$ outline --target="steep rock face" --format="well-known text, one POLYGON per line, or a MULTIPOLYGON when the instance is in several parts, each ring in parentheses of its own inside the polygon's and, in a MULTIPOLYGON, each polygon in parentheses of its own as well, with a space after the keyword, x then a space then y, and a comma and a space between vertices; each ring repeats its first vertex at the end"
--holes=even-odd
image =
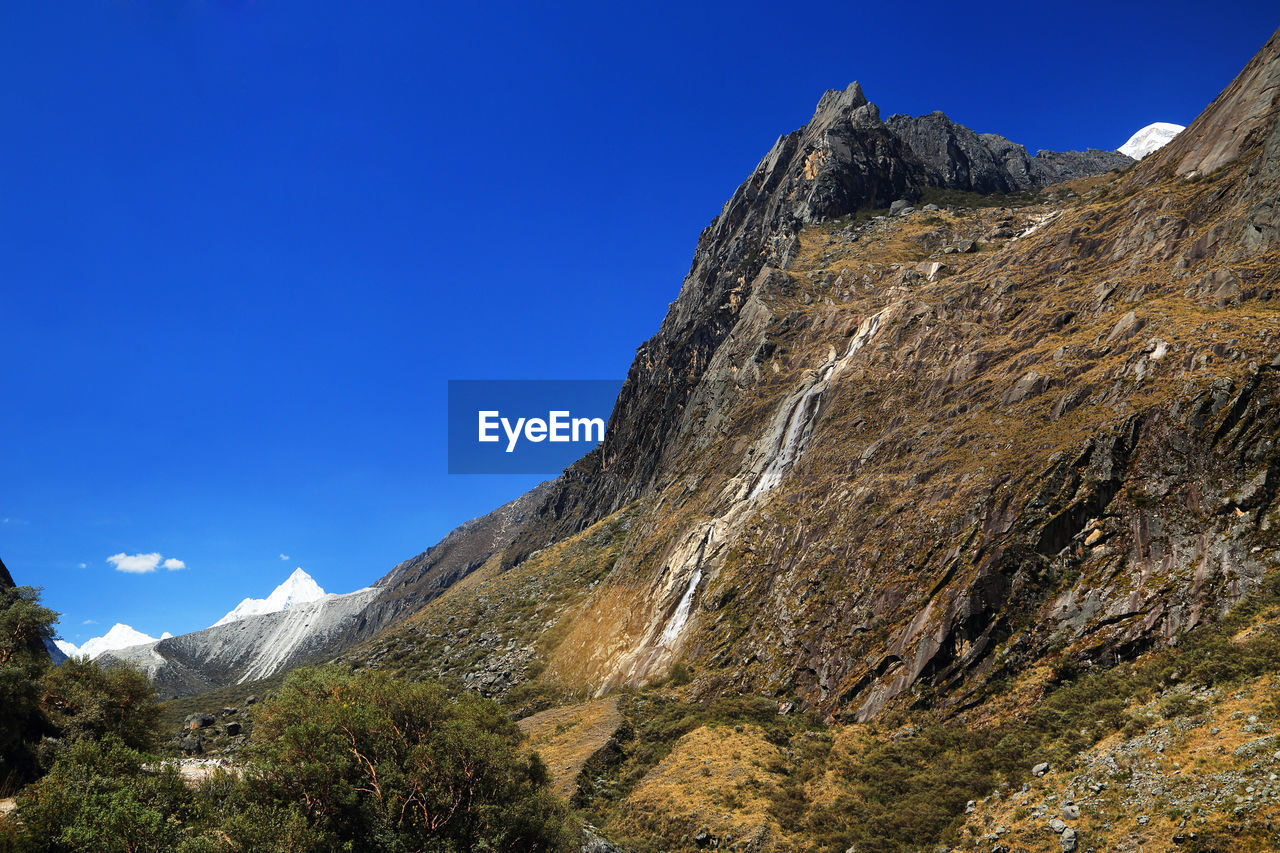
POLYGON ((981 137, 936 112, 919 120, 896 116, 886 123, 855 81, 845 90, 824 93, 809 124, 779 139, 699 239, 692 266, 658 333, 639 348, 608 426, 605 443, 565 473, 504 559, 508 566, 539 547, 580 530, 646 494, 671 474, 673 450, 697 442, 707 423, 688 414, 691 397, 720 346, 741 321, 743 309, 756 310, 752 297, 760 281, 793 261, 800 229, 868 208, 884 208, 897 198, 916 199, 928 185, 982 192, 1012 192, 1083 174, 1095 174, 1131 160, 1114 152, 1072 152, 1029 158, 1023 148, 993 134, 981 137))
POLYGON ((568 471, 538 511, 538 519, 517 542, 506 559, 512 563, 536 548, 581 529, 646 493, 662 476, 666 449, 679 445, 683 407, 715 351, 733 327, 765 265, 785 265, 794 251, 797 232, 806 224, 841 216, 863 207, 886 207, 896 198, 917 196, 923 188, 921 165, 880 119, 879 112, 855 81, 845 91, 832 90, 823 95, 809 124, 779 139, 699 238, 691 268, 658 333, 639 348, 610 420, 605 442, 568 471))
POLYGON ((915 118, 894 114, 886 122, 887 127, 902 139, 930 170, 931 184, 980 193, 1011 193, 1032 188, 1036 184, 1031 169, 1031 160, 1024 148, 994 134, 979 135, 968 128, 953 122, 941 110, 915 118))
POLYGON ((1156 155, 1143 161, 1143 174, 1151 175, 1161 168, 1171 167, 1175 175, 1206 174, 1233 161, 1250 149, 1275 138, 1277 117, 1280 112, 1280 32, 1276 32, 1239 75, 1196 120, 1156 155))
POLYGON ((894 115, 887 120, 886 126, 902 139, 929 170, 928 179, 931 185, 986 194, 1009 193, 1037 189, 1051 184, 1097 174, 1132 163, 1132 158, 1115 151, 1056 152, 1040 150, 1034 158, 1029 156, 1024 147, 996 134, 979 134, 952 121, 940 110, 921 117, 894 115))

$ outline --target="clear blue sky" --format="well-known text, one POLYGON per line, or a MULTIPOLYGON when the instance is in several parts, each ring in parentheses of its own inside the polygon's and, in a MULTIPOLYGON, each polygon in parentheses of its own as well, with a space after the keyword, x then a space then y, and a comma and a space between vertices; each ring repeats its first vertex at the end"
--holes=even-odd
POLYGON ((979 131, 997 131, 1030 148, 1118 147, 1137 128, 1155 120, 1189 123, 1280 24, 1257 3, 1143 4, 989 4, 964 12, 949 4, 610 4, 467 4, 82 0, 68 3, 7 3, 0 12, 0 356, 1 360, 0 554, 20 583, 40 584, 76 643, 120 621, 153 634, 200 629, 248 595, 262 596, 300 564, 331 592, 362 588, 460 523, 528 489, 538 478, 447 476, 443 406, 448 378, 619 378, 638 344, 653 333, 688 268, 697 235, 778 136, 805 123, 823 90, 858 80, 884 113, 942 110, 979 131), (122 552, 182 560, 183 571, 117 572, 106 558, 122 552))

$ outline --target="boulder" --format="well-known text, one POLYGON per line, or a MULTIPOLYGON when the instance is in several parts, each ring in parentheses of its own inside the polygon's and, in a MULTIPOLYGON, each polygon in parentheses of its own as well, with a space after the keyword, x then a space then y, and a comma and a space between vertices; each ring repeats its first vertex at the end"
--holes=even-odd
POLYGON ((214 725, 216 721, 214 717, 208 714, 194 713, 187 716, 184 720, 184 728, 190 730, 196 730, 214 725))

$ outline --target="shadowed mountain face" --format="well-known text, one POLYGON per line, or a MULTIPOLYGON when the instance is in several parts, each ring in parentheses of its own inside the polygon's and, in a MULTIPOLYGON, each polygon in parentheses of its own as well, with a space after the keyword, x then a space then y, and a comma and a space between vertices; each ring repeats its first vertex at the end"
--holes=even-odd
POLYGON ((996 134, 979 134, 953 122, 941 111, 915 118, 901 115, 891 116, 886 123, 887 127, 901 138, 926 167, 929 186, 983 193, 1014 193, 1042 188, 1051 184, 1098 174, 1131 164, 1132 158, 1114 151, 1059 152, 1041 151, 1031 158, 1024 148, 996 134))

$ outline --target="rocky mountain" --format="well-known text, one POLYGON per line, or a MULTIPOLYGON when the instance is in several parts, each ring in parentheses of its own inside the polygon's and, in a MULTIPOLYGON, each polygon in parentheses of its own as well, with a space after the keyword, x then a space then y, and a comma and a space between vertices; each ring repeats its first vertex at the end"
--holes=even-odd
MULTIPOLYGON (((247 599, 209 630, 147 645, 118 656, 144 665, 170 696, 270 675, 284 667, 337 652, 414 613, 495 557, 509 567, 536 549, 571 534, 651 493, 674 468, 666 457, 701 450, 731 405, 724 395, 737 381, 700 380, 726 339, 766 320, 756 293, 799 257, 803 229, 856 211, 887 207, 896 200, 918 201, 933 189, 988 192, 1027 191, 1076 174, 1097 174, 1129 160, 1118 155, 1095 152, 1042 153, 1031 159, 1023 148, 994 135, 981 137, 936 113, 916 120, 898 116, 885 123, 856 82, 843 91, 826 92, 808 126, 781 138, 700 239, 690 275, 657 336, 642 346, 617 404, 605 444, 560 477, 483 518, 465 524, 423 554, 396 567, 371 589, 332 605, 305 609, 314 619, 294 618, 276 599, 313 600, 324 592, 300 579, 264 600, 247 599), (239 621, 253 622, 254 631, 217 632, 239 621)), ((650 660, 628 678, 659 671, 669 661, 661 657, 650 660)), ((778 464, 764 475, 777 480, 786 466, 778 464)), ((754 364, 763 363, 768 344, 761 342, 754 364)), ((679 613, 685 620, 693 603, 692 592, 679 613)))
POLYGON ((690 272, 658 333, 638 350, 602 445, 531 499, 506 541, 415 604, 410 617, 340 656, 351 664, 431 676, 501 698, 519 711, 562 705, 546 743, 576 714, 613 719, 583 697, 616 702, 627 722, 570 780, 614 830, 635 837, 737 839, 755 849, 843 849, 869 831, 886 832, 905 809, 942 808, 961 782, 929 780, 936 794, 870 814, 878 780, 902 781, 970 754, 1027 758, 1044 731, 1057 757, 1008 768, 988 802, 945 806, 972 843, 1000 847, 1002 834, 966 814, 1030 821, 1060 849, 1084 849, 1081 833, 1125 832, 1125 849, 1209 831, 1254 838, 1276 791, 1260 746, 1230 738, 1234 759, 1191 752, 1196 718, 1141 735, 1152 719, 1180 720, 1193 707, 1264 739, 1276 715, 1256 705, 1277 673, 1266 662, 1276 631, 1280 365, 1280 32, 1190 127, 1145 159, 1066 158, 1088 173, 1045 187, 1053 168, 934 115, 884 122, 857 85, 825 94, 807 126, 780 138, 701 236, 690 272), (659 740, 669 701, 700 708, 733 697, 769 697, 771 714, 728 728, 690 726, 677 744, 659 740), (1179 750, 1236 793, 1171 795, 1177 783, 1123 772, 1175 773, 1156 753, 1179 750), (803 711, 826 723, 821 730, 780 735, 773 714, 803 711), (1185 818, 1129 820, 1152 799, 1185 818), (671 753, 657 764, 636 764, 660 741, 671 753), (1006 800, 1023 778, 1049 780, 1006 800), (1227 677, 1218 663, 1256 655, 1227 677))
POLYGON ((1185 126, 1164 122, 1156 122, 1145 127, 1136 132, 1119 148, 1118 152, 1136 160, 1139 160, 1168 144, 1177 134, 1184 130, 1185 126))
POLYGON ((265 678, 279 671, 325 657, 338 647, 340 639, 357 629, 364 609, 379 592, 373 587, 344 595, 329 595, 315 601, 296 603, 286 610, 258 615, 251 615, 199 631, 101 653, 97 659, 105 663, 122 662, 142 669, 153 679, 162 698, 198 693, 219 687, 265 678))
POLYGON ((779 139, 700 236, 690 271, 657 334, 638 349, 602 444, 558 479, 457 530, 330 614, 323 600, 158 643, 147 652, 170 689, 191 692, 320 658, 434 679, 501 699, 538 745, 559 785, 599 827, 644 849, 838 850, 957 849, 1269 850, 1280 844, 1276 686, 1280 671, 1280 209, 1280 31, 1187 129, 1139 162, 1108 152, 1037 154, 955 125, 941 113, 884 121, 857 84, 824 94, 807 125, 779 139))
POLYGON ((902 139, 927 168, 929 185, 986 194, 1019 192, 1041 188, 1051 184, 1097 174, 1130 164, 1133 159, 1124 152, 1092 150, 1084 152, 1063 152, 1041 151, 1031 158, 1024 147, 996 134, 979 134, 953 122, 940 110, 915 118, 893 114, 885 125, 902 139))
POLYGON ((214 627, 243 619, 247 617, 284 611, 297 604, 315 601, 325 597, 325 591, 299 566, 288 578, 273 590, 266 599, 245 598, 231 611, 214 623, 214 627))

